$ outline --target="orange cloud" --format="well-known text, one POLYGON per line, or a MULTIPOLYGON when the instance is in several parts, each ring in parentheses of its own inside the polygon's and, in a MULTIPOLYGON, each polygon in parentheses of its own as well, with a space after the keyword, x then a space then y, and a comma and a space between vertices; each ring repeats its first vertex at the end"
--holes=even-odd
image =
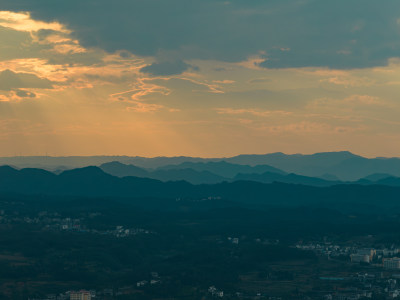
POLYGON ((148 78, 137 78, 136 82, 132 84, 133 88, 127 91, 111 94, 110 97, 113 101, 123 101, 134 102, 134 103, 138 101, 142 98, 146 96, 154 93, 164 95, 169 95, 171 91, 167 88, 163 86, 157 85, 150 82, 154 79, 148 78))
POLYGON ((216 111, 220 114, 236 115, 245 114, 249 114, 260 117, 264 117, 276 115, 285 116, 292 115, 292 112, 287 111, 275 110, 267 110, 247 109, 243 109, 223 108, 217 108, 216 111))
POLYGON ((71 31, 67 29, 61 24, 57 22, 44 22, 31 19, 30 13, 26 12, 18 12, 18 13, 7 11, 0 11, 0 26, 13 29, 19 31, 33 32, 38 31, 44 29, 57 31, 66 33, 70 33, 71 31))
POLYGON ((378 97, 367 95, 352 95, 342 99, 334 99, 325 97, 316 100, 311 103, 306 107, 316 109, 326 107, 324 108, 328 108, 337 109, 341 107, 344 109, 346 109, 363 106, 384 106, 388 105, 387 103, 378 97))
POLYGON ((350 76, 338 76, 332 77, 325 79, 321 79, 320 82, 326 82, 337 85, 342 85, 348 87, 370 86, 375 85, 376 81, 372 79, 364 77, 353 77, 349 75, 350 76))
POLYGON ((0 94, 0 102, 9 102, 10 100, 10 98, 5 95, 0 94))
POLYGON ((134 106, 130 106, 126 107, 127 112, 128 111, 132 111, 142 113, 153 113, 166 107, 162 106, 164 105, 152 104, 140 102, 132 102, 131 104, 134 106))
POLYGON ((340 133, 353 132, 362 129, 360 128, 341 126, 334 126, 329 124, 306 121, 301 121, 301 122, 282 125, 265 126, 258 129, 261 130, 266 130, 272 133, 289 133, 302 134, 302 133, 306 134, 310 133, 319 134, 325 134, 340 133))
POLYGON ((64 54, 64 55, 68 54, 72 54, 81 53, 87 52, 87 50, 79 45, 66 43, 67 44, 58 44, 54 45, 53 49, 51 50, 57 53, 64 54))

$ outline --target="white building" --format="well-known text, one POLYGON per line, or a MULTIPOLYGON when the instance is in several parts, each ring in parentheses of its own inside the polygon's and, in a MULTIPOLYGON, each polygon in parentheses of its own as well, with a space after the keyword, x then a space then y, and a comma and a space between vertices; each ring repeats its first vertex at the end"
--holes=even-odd
POLYGON ((398 257, 394 258, 390 258, 386 259, 383 260, 383 264, 384 268, 389 269, 400 269, 400 258, 396 258, 398 257))
POLYGON ((360 254, 356 253, 358 254, 352 254, 350 255, 351 259, 351 262, 359 263, 362 262, 366 263, 370 263, 371 259, 370 261, 370 256, 365 254, 360 254))
POLYGON ((70 294, 70 300, 91 300, 91 293, 88 291, 82 290, 80 291, 71 291, 70 294))
POLYGON ((364 248, 366 249, 359 249, 357 252, 357 254, 362 255, 367 255, 369 256, 369 260, 372 261, 374 257, 375 255, 376 257, 376 250, 374 249, 368 248, 364 248))

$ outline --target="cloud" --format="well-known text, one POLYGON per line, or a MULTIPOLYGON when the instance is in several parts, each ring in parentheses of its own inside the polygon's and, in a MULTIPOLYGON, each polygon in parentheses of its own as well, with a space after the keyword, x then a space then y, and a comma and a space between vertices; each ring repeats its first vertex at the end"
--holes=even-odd
POLYGON ((348 97, 344 99, 343 98, 343 102, 348 103, 358 104, 367 105, 380 105, 384 104, 382 100, 377 97, 372 96, 368 95, 352 95, 348 97))
POLYGON ((111 100, 116 101, 121 101, 137 103, 138 101, 147 96, 153 94, 159 94, 165 96, 169 95, 171 91, 167 88, 163 86, 159 85, 153 83, 151 79, 147 78, 137 78, 136 82, 132 86, 131 90, 115 93, 110 95, 111 100))
POLYGON ((249 109, 244 109, 224 108, 217 108, 216 110, 219 114, 236 115, 249 114, 255 116, 261 117, 280 116, 285 116, 292 115, 292 112, 287 111, 275 110, 269 110, 249 109))
POLYGON ((320 134, 345 133, 357 131, 364 128, 347 127, 343 126, 334 126, 329 124, 306 121, 301 121, 301 122, 282 125, 265 126, 260 130, 266 130, 272 133, 284 133, 307 134, 312 133, 316 134, 320 134))
POLYGON ((130 112, 145 113, 154 113, 159 111, 170 112, 168 113, 180 112, 180 109, 167 107, 164 105, 153 103, 149 103, 138 101, 130 101, 128 106, 126 107, 126 111, 130 112))
POLYGON ((269 83, 273 80, 270 78, 256 78, 249 80, 248 83, 254 84, 265 83, 269 83))
POLYGON ((3 102, 18 102, 25 99, 30 99, 37 98, 38 96, 36 93, 29 91, 25 89, 14 89, 14 90, 2 92, 0 95, 0 103, 3 102))
MULTIPOLYGON (((262 54, 259 67, 272 68, 291 68, 315 66, 323 66, 342 69, 371 67, 386 65, 389 58, 398 56, 400 47, 400 30, 398 22, 400 7, 400 2, 396 0, 387 0, 379 5, 375 0, 363 0, 309 1, 291 0, 249 1, 239 0, 227 2, 223 0, 148 0, 114 1, 110 10, 110 0, 73 0, 65 1, 43 0, 39 1, 25 0, 1 0, 0 9, 15 11, 28 10, 34 19, 51 24, 65 24, 84 48, 98 47, 110 52, 123 49, 140 56, 167 57, 187 61, 193 59, 205 59, 234 62, 246 61, 249 56, 262 54)), ((163 67, 155 64, 154 70, 163 67)))
POLYGON ((183 92, 188 92, 192 94, 195 93, 201 93, 205 92, 213 94, 224 94, 225 92, 221 84, 214 81, 194 79, 188 76, 189 77, 171 78, 166 78, 155 80, 154 82, 164 85, 176 93, 183 92))
POLYGON ((130 111, 142 113, 153 113, 160 110, 165 108, 163 105, 146 103, 135 101, 136 102, 132 102, 131 105, 126 108, 127 111, 130 111))
POLYGON ((338 76, 332 77, 325 79, 319 80, 322 82, 327 82, 331 84, 340 85, 347 87, 369 86, 373 86, 376 82, 372 79, 368 78, 352 77, 349 75, 347 76, 338 76))
POLYGON ((236 82, 234 80, 230 80, 224 79, 226 80, 213 80, 214 83, 221 84, 232 84, 236 82))
POLYGON ((154 63, 150 65, 143 67, 140 71, 144 73, 147 73, 156 76, 162 76, 177 75, 181 74, 186 71, 191 70, 198 71, 198 67, 188 64, 180 60, 176 60, 178 61, 170 62, 164 62, 154 63))
POLYGON ((78 40, 71 36, 71 31, 64 26, 57 22, 46 22, 33 20, 30 14, 25 12, 20 12, 16 13, 4 11, 0 11, 0 40, 2 41, 0 45, 0 61, 5 61, 15 59, 25 59, 38 58, 45 59, 47 64, 61 65, 92 65, 102 63, 102 58, 108 54, 100 49, 87 49, 81 46, 78 40))
MULTIPOLYGON (((47 79, 41 78, 33 74, 27 73, 16 73, 8 69, 0 72, 0 90, 6 91, 10 91, 15 89, 28 88, 51 89, 53 88, 51 81, 47 79)), ((19 93, 24 93, 26 92, 19 91, 19 93)))
POLYGON ((31 32, 35 32, 41 30, 52 30, 67 33, 71 33, 64 26, 57 22, 44 22, 33 20, 28 12, 21 12, 17 13, 8 11, 0 11, 0 26, 13 29, 19 31, 31 32))
POLYGON ((35 93, 24 90, 17 90, 15 91, 16 95, 17 96, 21 98, 35 98, 36 96, 36 94, 35 93))
POLYGON ((10 98, 8 96, 0 94, 0 102, 9 102, 10 100, 10 98))
POLYGON ((351 109, 364 107, 365 108, 376 106, 384 106, 388 105, 387 103, 378 97, 374 96, 366 95, 351 95, 347 97, 342 99, 321 98, 314 101, 309 104, 307 108, 316 108, 314 109, 323 108, 332 108, 336 110, 336 111, 341 108, 346 109, 351 109))

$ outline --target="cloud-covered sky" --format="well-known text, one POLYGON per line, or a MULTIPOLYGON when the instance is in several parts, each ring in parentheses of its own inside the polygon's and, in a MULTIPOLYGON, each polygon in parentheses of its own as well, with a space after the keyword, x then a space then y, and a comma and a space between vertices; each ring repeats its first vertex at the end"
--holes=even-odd
POLYGON ((1 0, 0 6, 0 155, 91 155, 95 154, 229 156, 241 153, 263 153, 279 151, 288 153, 348 150, 368 156, 400 156, 400 104, 397 98, 400 86, 400 2, 396 0, 340 0, 332 1, 310 0, 235 0, 229 1, 199 0, 84 0, 55 1, 51 0, 1 0))

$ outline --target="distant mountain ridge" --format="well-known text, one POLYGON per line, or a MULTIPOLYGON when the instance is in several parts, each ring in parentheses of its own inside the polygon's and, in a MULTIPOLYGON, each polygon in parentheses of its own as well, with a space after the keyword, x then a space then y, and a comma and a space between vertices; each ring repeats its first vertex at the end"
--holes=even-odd
POLYGON ((300 175, 292 173, 288 174, 278 169, 266 165, 262 165, 253 167, 246 165, 237 165, 224 162, 192 163, 185 163, 177 165, 170 165, 153 170, 148 170, 131 165, 127 165, 117 162, 102 164, 99 168, 105 172, 114 176, 121 177, 132 176, 159 180, 164 182, 171 181, 178 181, 182 180, 194 184, 212 184, 224 182, 243 181, 252 181, 264 183, 272 183, 276 182, 292 184, 297 184, 323 187, 341 184, 357 184, 368 185, 375 184, 395 186, 400 186, 400 179, 389 174, 379 173, 369 175, 356 181, 352 181, 328 180, 323 178, 300 175), (271 170, 276 172, 262 172, 265 170, 271 170), (222 174, 228 177, 219 176, 222 174))
POLYGON ((384 205, 390 207, 400 207, 400 187, 396 186, 343 184, 326 187, 317 187, 279 183, 268 184, 251 181, 239 181, 205 185, 193 185, 184 181, 163 182, 153 179, 134 177, 127 177, 119 178, 106 173, 97 167, 87 167, 65 171, 58 175, 41 169, 25 169, 17 170, 3 165, 0 169, 0 194, 15 193, 19 194, 32 195, 100 197, 156 198, 165 199, 192 199, 198 201, 216 201, 220 199, 237 202, 245 202, 250 204, 277 205, 306 205, 313 204, 334 206, 336 205, 352 207, 356 204, 359 211, 363 206, 370 207, 376 205, 384 205))
POLYGON ((231 178, 235 177, 238 173, 263 173, 267 172, 279 174, 283 175, 287 173, 274 167, 267 165, 258 165, 252 166, 244 164, 238 164, 230 163, 226 161, 218 161, 216 162, 186 162, 176 165, 169 165, 158 168, 158 170, 184 169, 192 169, 198 171, 206 171, 211 172, 219 176, 227 178, 231 178))
POLYGON ((119 162, 111 162, 100 165, 100 169, 109 174, 119 177, 125 177, 130 176, 154 179, 162 181, 176 181, 183 180, 189 182, 193 184, 211 184, 226 181, 230 179, 228 179, 217 175, 208 171, 199 171, 188 168, 164 169, 148 170, 131 165, 126 165, 119 162))
POLYGON ((148 170, 137 167, 133 165, 126 165, 119 162, 112 162, 110 163, 102 164, 99 168, 105 172, 114 176, 121 177, 131 176, 155 179, 162 181, 176 181, 183 180, 193 184, 211 184, 220 183, 226 181, 230 182, 242 180, 259 182, 264 183, 270 183, 277 182, 299 184, 315 186, 329 186, 344 183, 340 181, 330 181, 319 178, 310 177, 293 174, 288 174, 278 169, 265 165, 253 166, 243 165, 239 165, 223 162, 193 163, 189 162, 176 165, 170 165, 153 170, 148 170))
POLYGON ((116 161, 114 162, 106 163, 99 166, 104 172, 119 177, 132 176, 150 178, 165 181, 169 181, 184 180, 194 184, 203 184, 201 183, 211 184, 226 181, 230 181, 235 180, 235 176, 241 173, 255 173, 257 174, 265 172, 273 173, 277 175, 284 175, 286 173, 276 168, 271 167, 267 165, 262 165, 253 167, 246 165, 240 165, 228 163, 223 161, 219 162, 201 162, 197 163, 187 162, 177 165, 169 165, 155 169, 145 169, 132 165, 127 165, 116 161))
POLYGON ((269 170, 239 173, 261 173, 265 172, 280 173, 293 173, 299 175, 311 177, 319 177, 329 181, 334 181, 338 180, 347 181, 355 181, 372 174, 381 173, 396 177, 400 176, 400 158, 365 158, 347 151, 341 152, 331 152, 317 153, 308 155, 298 154, 289 155, 282 153, 261 154, 253 155, 239 155, 234 157, 222 158, 172 157, 156 157, 152 158, 121 156, 64 157, 12 157, 0 158, 0 165, 13 165, 20 168, 29 167, 35 167, 52 170, 81 167, 92 165, 99 166, 103 164, 115 161, 129 165, 134 165, 140 168, 147 169, 189 169, 197 171, 207 171, 221 177, 230 177, 232 170, 226 166, 225 168, 219 168, 215 167, 211 170, 203 167, 206 165, 229 163, 235 165, 246 165, 256 169, 263 164, 278 170, 269 170))
POLYGON ((321 178, 311 177, 299 175, 293 173, 284 175, 273 173, 267 172, 260 174, 243 174, 241 173, 234 177, 234 180, 243 180, 260 182, 265 183, 271 183, 278 182, 290 184, 297 184, 313 186, 319 186, 323 187, 341 184, 345 184, 345 182, 339 181, 331 181, 325 180, 321 178))
POLYGON ((267 164, 279 165, 284 169, 289 169, 293 167, 293 165, 301 163, 303 165, 309 166, 310 165, 317 165, 321 167, 329 167, 337 164, 343 161, 351 158, 360 157, 359 156, 347 151, 341 151, 339 152, 326 152, 311 154, 294 154, 290 155, 279 152, 267 154, 255 154, 251 155, 245 154, 240 155, 226 159, 226 161, 234 163, 243 164, 248 164, 254 166, 262 163, 267 164))

